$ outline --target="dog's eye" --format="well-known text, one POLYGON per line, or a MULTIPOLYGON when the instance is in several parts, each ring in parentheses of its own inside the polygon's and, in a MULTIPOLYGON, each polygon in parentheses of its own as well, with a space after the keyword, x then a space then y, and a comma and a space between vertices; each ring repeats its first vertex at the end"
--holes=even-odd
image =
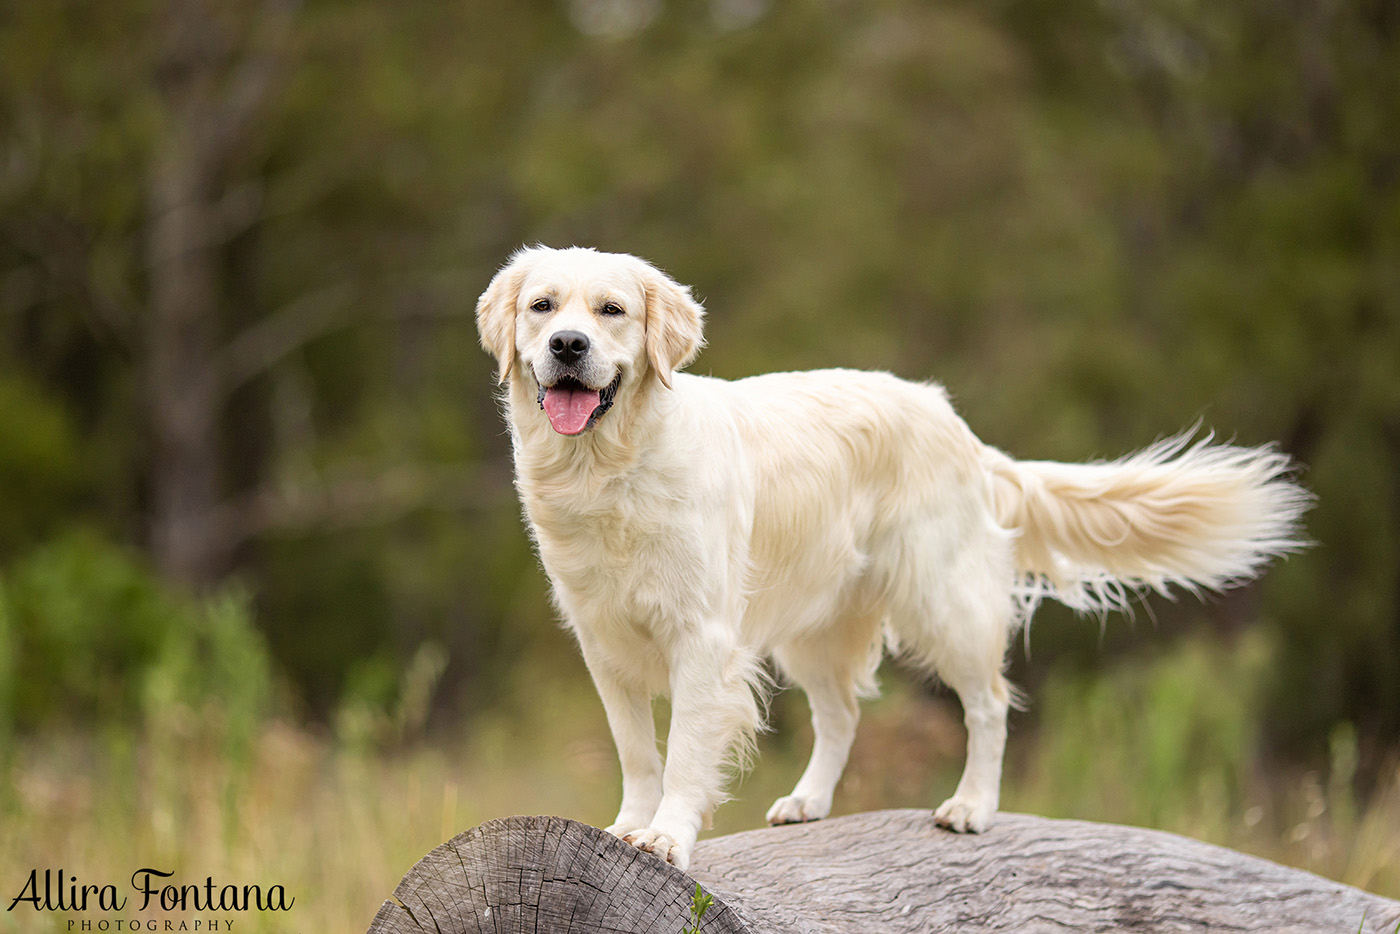
POLYGON ((619 316, 625 313, 623 308, 618 304, 614 302, 607 302, 601 310, 602 314, 612 316, 619 316))
POLYGON ((547 298, 540 298, 530 306, 533 311, 544 313, 550 312, 553 308, 553 304, 551 300, 547 298))

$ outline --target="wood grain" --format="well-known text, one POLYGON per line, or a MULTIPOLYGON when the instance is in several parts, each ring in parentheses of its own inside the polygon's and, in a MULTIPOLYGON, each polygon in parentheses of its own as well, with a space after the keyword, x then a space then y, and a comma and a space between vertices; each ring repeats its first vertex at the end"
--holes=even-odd
POLYGON ((1159 831, 1002 813, 992 829, 981 835, 956 835, 936 827, 928 810, 890 810, 730 835, 700 842, 687 875, 589 825, 554 817, 515 817, 488 822, 435 849, 409 871, 369 928, 370 934, 565 932, 682 932, 697 880, 716 900, 701 926, 702 933, 856 934, 860 932, 1044 932, 1087 931, 1190 932, 1209 930, 1305 934, 1357 931, 1365 914, 1365 934, 1392 934, 1400 920, 1400 903, 1271 862, 1159 831))
MULTIPOLYGON (((690 919, 690 905, 696 882, 684 873, 598 829, 559 817, 513 817, 486 823, 457 836, 428 853, 403 878, 391 899, 384 902, 369 929, 372 934, 515 934, 519 932, 663 932, 679 934, 690 919)), ((748 931, 718 898, 703 919, 702 930, 707 934, 748 931)))

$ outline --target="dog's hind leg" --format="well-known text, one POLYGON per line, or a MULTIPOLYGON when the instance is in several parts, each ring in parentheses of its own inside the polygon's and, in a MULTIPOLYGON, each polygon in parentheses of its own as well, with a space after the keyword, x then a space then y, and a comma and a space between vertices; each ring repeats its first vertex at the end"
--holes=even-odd
POLYGON ((1014 604, 1010 589, 1012 578, 1008 536, 965 537, 956 553, 936 562, 940 549, 910 550, 892 607, 891 624, 901 646, 901 655, 929 674, 935 674, 959 695, 968 734, 966 765, 954 794, 934 811, 935 822, 958 832, 979 832, 989 827, 999 805, 999 790, 1012 690, 1002 674, 1009 639, 1014 626, 1014 604))
POLYGON ((964 719, 968 734, 967 756, 964 771, 953 796, 935 809, 934 816, 937 823, 958 832, 981 832, 989 827, 998 808, 1002 765, 1007 732, 1007 716, 1010 703, 1010 688, 998 669, 987 672, 940 672, 943 678, 957 693, 964 709, 964 719))
POLYGON ((778 799, 766 813, 769 824, 794 823, 822 819, 830 813, 834 791, 846 764, 859 718, 858 695, 871 693, 874 670, 880 659, 879 621, 876 617, 830 631, 821 637, 781 646, 773 653, 780 669, 805 692, 810 705, 815 738, 810 762, 790 795, 778 799))

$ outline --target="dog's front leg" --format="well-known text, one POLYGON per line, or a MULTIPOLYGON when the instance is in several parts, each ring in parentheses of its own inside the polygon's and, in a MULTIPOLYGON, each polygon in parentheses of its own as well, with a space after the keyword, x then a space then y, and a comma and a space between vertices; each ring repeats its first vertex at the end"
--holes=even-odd
POLYGON ((761 713, 752 686, 760 671, 756 658, 721 639, 701 639, 673 656, 671 678, 671 718, 663 780, 664 794, 649 827, 623 836, 631 843, 683 869, 687 868, 699 830, 724 797, 724 783, 738 745, 750 742, 761 722, 761 713))
POLYGON ((662 797, 662 762, 657 750, 651 702, 653 693, 642 686, 618 676, 596 648, 582 640, 585 660, 603 705, 619 758, 622 774, 622 799, 616 819, 606 830, 620 837, 650 825, 662 797))

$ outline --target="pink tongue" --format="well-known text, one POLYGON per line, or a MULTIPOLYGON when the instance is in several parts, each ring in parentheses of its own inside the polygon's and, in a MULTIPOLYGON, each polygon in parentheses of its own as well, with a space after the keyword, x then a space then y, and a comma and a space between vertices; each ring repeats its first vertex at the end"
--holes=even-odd
POLYGON ((544 409, 555 431, 565 435, 575 435, 583 431, 594 411, 600 403, 600 394, 598 390, 575 387, 566 388, 556 387, 547 389, 543 403, 544 409))

